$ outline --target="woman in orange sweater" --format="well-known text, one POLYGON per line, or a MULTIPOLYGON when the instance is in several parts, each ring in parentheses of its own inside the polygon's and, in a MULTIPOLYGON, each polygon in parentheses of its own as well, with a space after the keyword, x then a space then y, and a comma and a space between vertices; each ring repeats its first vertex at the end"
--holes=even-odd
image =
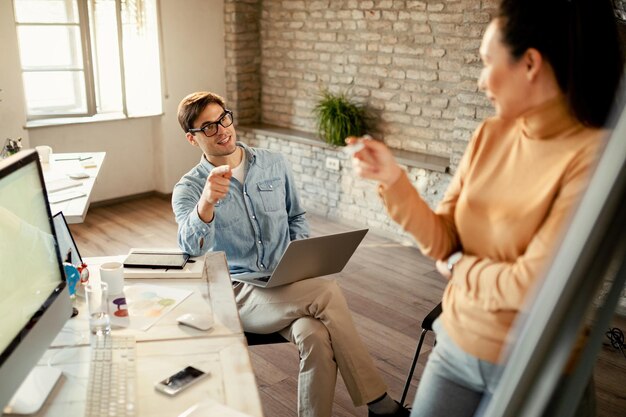
MULTIPOLYGON (((502 367, 498 365, 507 334, 531 286, 535 284, 556 245, 573 207, 583 192, 606 133, 605 127, 622 74, 622 61, 612 9, 608 1, 588 0, 502 0, 496 17, 487 27, 480 49, 483 67, 478 83, 495 107, 496 116, 482 123, 474 134, 445 195, 435 211, 431 210, 419 195, 386 146, 375 140, 349 138, 348 143, 362 142, 366 147, 354 155, 355 170, 362 178, 378 180, 380 194, 391 217, 415 238, 422 252, 437 260, 437 268, 449 281, 443 296, 443 312, 434 325, 438 341, 429 358, 415 400, 412 416, 472 416, 485 393, 493 393, 502 367)), ((580 410, 589 407, 582 415, 593 415, 593 401, 581 401, 580 410)))

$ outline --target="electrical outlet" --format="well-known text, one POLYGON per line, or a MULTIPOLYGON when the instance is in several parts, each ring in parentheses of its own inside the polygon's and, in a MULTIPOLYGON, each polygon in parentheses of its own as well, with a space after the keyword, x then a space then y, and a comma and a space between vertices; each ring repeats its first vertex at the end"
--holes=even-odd
POLYGON ((335 171, 339 171, 340 167, 339 163, 339 159, 331 157, 327 157, 326 160, 325 165, 327 169, 335 171))

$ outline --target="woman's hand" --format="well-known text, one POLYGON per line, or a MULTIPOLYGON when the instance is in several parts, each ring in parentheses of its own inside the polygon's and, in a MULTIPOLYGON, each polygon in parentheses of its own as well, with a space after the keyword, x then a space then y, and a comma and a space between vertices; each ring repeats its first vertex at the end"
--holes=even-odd
POLYGON ((403 171, 397 163, 389 148, 383 143, 366 136, 360 138, 350 137, 345 140, 348 145, 364 146, 360 149, 353 154, 353 164, 356 174, 362 178, 376 180, 380 182, 384 187, 388 187, 397 181, 403 171))

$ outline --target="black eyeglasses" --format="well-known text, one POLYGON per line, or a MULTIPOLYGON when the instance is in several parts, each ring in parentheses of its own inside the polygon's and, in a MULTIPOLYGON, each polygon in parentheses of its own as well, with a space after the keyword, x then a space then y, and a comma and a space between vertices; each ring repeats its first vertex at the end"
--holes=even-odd
POLYGON ((225 128, 230 127, 233 123, 233 115, 232 111, 226 109, 222 115, 218 120, 214 122, 210 122, 204 125, 200 128, 192 128, 188 130, 188 133, 194 134, 198 132, 203 132, 206 137, 210 137, 216 135, 218 132, 218 124, 225 128))

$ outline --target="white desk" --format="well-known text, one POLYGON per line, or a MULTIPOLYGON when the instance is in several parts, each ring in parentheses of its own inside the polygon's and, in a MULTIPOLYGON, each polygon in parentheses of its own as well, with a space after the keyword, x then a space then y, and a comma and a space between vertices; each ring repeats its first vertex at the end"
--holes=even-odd
MULTIPOLYGON (((116 334, 129 335, 134 335, 138 341, 145 341, 169 339, 182 339, 204 337, 243 336, 243 332, 236 307, 230 279, 224 254, 220 251, 206 254, 203 277, 199 278, 191 278, 125 279, 125 287, 137 284, 145 284, 163 286, 193 291, 193 293, 162 318, 147 331, 114 328, 116 334), (212 315, 214 320, 214 326, 210 331, 206 332, 177 324, 176 319, 180 315, 191 312, 212 315)), ((88 345, 89 339, 88 320, 84 298, 77 296, 75 305, 79 311, 79 315, 69 320, 60 334, 52 343, 53 347, 88 345)), ((123 260, 125 255, 118 256, 86 258, 82 259, 88 266, 90 273, 90 281, 99 281, 99 265, 106 262, 123 260)))
POLYGON ((85 196, 62 202, 50 205, 53 214, 62 211, 68 223, 82 223, 86 215, 90 203, 92 191, 101 167, 104 161, 106 152, 96 152, 90 153, 86 152, 84 153, 66 153, 52 154, 50 163, 42 164, 44 178, 46 182, 63 178, 68 178, 68 174, 79 171, 84 171, 89 174, 89 178, 79 180, 82 185, 64 190, 57 191, 58 194, 73 191, 81 191, 85 196), (89 164, 85 168, 82 163, 89 164))
MULTIPOLYGON (((253 372, 235 302, 225 257, 222 252, 206 254, 203 278, 197 279, 178 278, 153 280, 149 279, 126 280, 125 284, 130 285, 136 282, 190 289, 195 291, 146 332, 134 330, 113 330, 114 334, 134 334, 137 339, 137 416, 176 416, 195 405, 200 405, 201 412, 193 415, 229 415, 223 410, 213 410, 217 407, 225 407, 248 416, 262 417, 263 413, 253 372), (153 384, 188 365, 196 365, 202 369, 211 372, 211 376, 190 387, 175 397, 169 397, 155 391, 153 384), (179 315, 191 311, 213 314, 215 325, 212 331, 204 332, 178 325, 174 321, 179 315)), ((84 315, 85 308, 82 299, 78 299, 79 316, 69 320, 63 331, 39 362, 41 366, 59 366, 63 371, 63 376, 40 411, 36 416, 82 416, 84 412, 90 357, 88 323, 84 315)), ((109 257, 97 258, 86 258, 94 281, 98 279, 96 263, 107 261, 109 257)))
MULTIPOLYGON (((174 417, 193 406, 207 400, 211 400, 243 413, 247 416, 262 417, 263 414, 253 373, 245 342, 240 337, 206 337, 182 341, 178 340, 168 340, 137 343, 137 395, 136 400, 137 416, 163 416, 174 417), (154 383, 189 365, 196 366, 203 370, 210 372, 210 376, 195 384, 173 398, 159 393, 154 388, 154 383)), ((36 416, 65 417, 83 416, 89 371, 90 349, 87 345, 73 348, 49 349, 39 362, 43 366, 49 364, 63 368, 63 375, 48 399, 36 416)), ((221 416, 225 414, 207 414, 221 416)))

